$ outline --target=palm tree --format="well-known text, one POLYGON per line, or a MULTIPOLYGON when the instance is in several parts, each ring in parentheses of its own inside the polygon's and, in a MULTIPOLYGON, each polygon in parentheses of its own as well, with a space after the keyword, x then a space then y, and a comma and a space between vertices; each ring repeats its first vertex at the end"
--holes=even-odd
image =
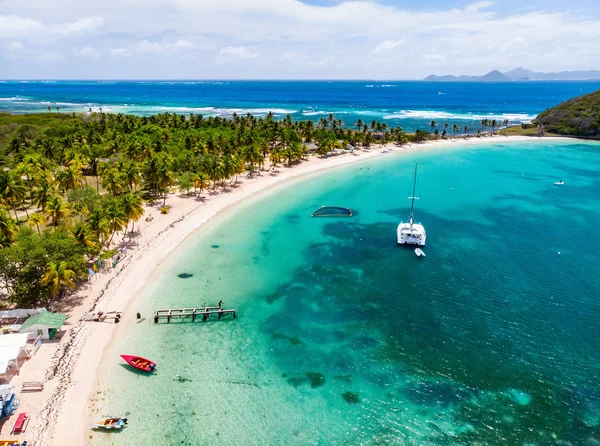
POLYGON ((436 121, 432 120, 430 124, 430 127, 433 131, 435 129, 437 125, 436 121))
POLYGON ((65 287, 72 289, 76 286, 73 280, 75 277, 75 271, 68 269, 66 261, 54 261, 49 263, 48 263, 46 271, 41 281, 42 286, 48 286, 50 289, 50 293, 53 300, 63 292, 65 287))
POLYGON ((76 240, 78 245, 82 246, 87 249, 88 248, 92 248, 96 247, 95 241, 91 238, 90 234, 89 229, 83 222, 79 221, 70 231, 71 236, 76 240))
POLYGON ((69 204, 60 198, 54 196, 49 198, 47 205, 46 210, 52 221, 53 227, 54 225, 55 229, 59 222, 70 214, 70 209, 69 204))
POLYGON ((59 171, 56 176, 59 186, 59 187, 63 192, 83 185, 82 179, 83 177, 80 169, 75 166, 69 166, 71 167, 64 168, 59 171))
POLYGON ((271 169, 275 170, 277 168, 277 164, 281 162, 282 158, 282 153, 280 149, 276 149, 271 153, 269 158, 271 163, 271 169))
POLYGON ((135 192, 136 188, 140 183, 141 180, 139 166, 134 162, 129 162, 125 164, 125 165, 122 171, 123 180, 127 185, 129 189, 135 192))
POLYGON ((38 234, 42 233, 41 232, 40 229, 40 225, 42 225, 45 223, 46 219, 43 213, 41 212, 34 212, 30 217, 28 223, 32 226, 36 225, 35 226, 37 229, 38 234))
POLYGON ((167 205, 166 204, 166 200, 167 196, 168 188, 175 184, 174 173, 169 169, 167 165, 162 165, 158 172, 158 184, 160 188, 163 192, 163 206, 167 205))
POLYGON ((129 193, 122 196, 120 200, 122 209, 127 219, 132 221, 131 233, 133 233, 134 228, 134 224, 142 217, 144 213, 143 202, 142 198, 137 194, 133 193, 129 193))
POLYGON ((91 231, 93 231, 97 239, 101 241, 106 238, 109 232, 108 223, 106 218, 102 209, 97 208, 92 211, 88 217, 87 223, 91 231))
POLYGON ((0 209, 0 247, 5 247, 9 245, 12 241, 16 233, 17 229, 17 225, 8 212, 4 209, 0 209))
POLYGON ((32 199, 33 203, 37 206, 43 211, 45 211, 49 199, 55 191, 55 181, 51 176, 47 176, 42 178, 38 181, 37 188, 32 191, 32 199))
POLYGON ((13 209, 15 216, 18 222, 17 206, 25 200, 27 190, 20 176, 14 171, 9 171, 8 174, 3 176, 0 185, 0 199, 13 209))
POLYGON ((102 184, 103 188, 113 196, 115 196, 122 192, 125 188, 125 180, 123 175, 120 171, 115 168, 110 167, 103 168, 102 174, 102 184))
POLYGON ((204 172, 201 171, 196 174, 194 183, 194 187, 200 189, 200 194, 202 194, 202 190, 209 187, 210 184, 208 175, 204 172))
POLYGON ((107 243, 109 247, 115 233, 122 230, 127 227, 128 223, 128 219, 119 202, 114 201, 108 205, 104 212, 104 215, 107 221, 107 229, 111 232, 111 236, 107 243))
POLYGON ((22 161, 17 166, 16 170, 20 176, 26 175, 28 183, 32 183, 36 180, 47 174, 49 164, 45 158, 39 153, 28 153, 23 156, 22 161))

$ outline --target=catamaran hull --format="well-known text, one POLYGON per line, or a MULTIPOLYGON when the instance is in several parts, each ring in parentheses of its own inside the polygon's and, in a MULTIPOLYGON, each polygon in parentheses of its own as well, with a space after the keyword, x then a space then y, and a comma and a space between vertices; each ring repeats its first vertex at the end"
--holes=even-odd
POLYGON ((398 240, 398 245, 408 245, 425 246, 425 242, 423 241, 405 240, 398 240))
POLYGON ((412 224, 412 226, 408 223, 402 223, 398 226, 397 235, 397 243, 400 245, 410 245, 425 246, 426 242, 426 234, 425 230, 423 226, 419 224, 412 224))

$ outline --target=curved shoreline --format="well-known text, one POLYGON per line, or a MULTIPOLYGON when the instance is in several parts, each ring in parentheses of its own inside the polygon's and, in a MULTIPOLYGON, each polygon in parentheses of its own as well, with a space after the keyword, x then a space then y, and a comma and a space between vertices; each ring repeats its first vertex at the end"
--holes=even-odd
MULTIPOLYGON (((311 175, 327 171, 332 168, 380 157, 385 154, 411 153, 415 150, 433 150, 450 146, 460 147, 485 145, 494 142, 545 141, 549 140, 517 136, 505 137, 498 136, 490 138, 436 141, 418 145, 399 147, 392 145, 326 159, 312 159, 292 168, 281 167, 278 174, 274 176, 266 172, 251 178, 244 177, 232 192, 214 194, 200 204, 193 198, 169 198, 170 202, 179 201, 169 216, 157 215, 155 224, 141 224, 138 245, 106 280, 101 280, 91 285, 84 302, 72 316, 89 311, 123 311, 122 323, 128 324, 135 320, 135 315, 129 307, 155 270, 174 250, 199 228, 216 217, 226 217, 228 209, 245 199, 263 197, 264 193, 277 191, 277 187, 288 183, 293 180, 304 180, 311 175)), ((79 322, 69 332, 66 341, 60 346, 53 359, 53 365, 47 374, 47 379, 56 380, 54 388, 35 418, 35 423, 31 431, 35 437, 35 444, 68 444, 76 435, 84 445, 89 437, 88 420, 91 415, 89 403, 97 383, 97 374, 105 350, 116 333, 114 324, 79 322), (77 419, 83 422, 72 423, 77 419)), ((157 210, 148 207, 149 212, 157 210)))

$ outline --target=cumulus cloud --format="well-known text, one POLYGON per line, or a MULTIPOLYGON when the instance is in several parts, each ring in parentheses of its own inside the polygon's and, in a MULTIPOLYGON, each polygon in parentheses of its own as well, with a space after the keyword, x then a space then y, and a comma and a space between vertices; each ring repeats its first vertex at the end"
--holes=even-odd
POLYGON ((377 54, 384 53, 388 51, 398 47, 404 44, 406 40, 402 39, 403 40, 386 40, 373 49, 372 53, 377 54))
POLYGON ((305 54, 294 52, 284 52, 279 58, 283 61, 296 61, 301 59, 305 59, 307 57, 305 54))
POLYGON ((58 51, 50 51, 48 52, 42 53, 38 58, 38 60, 45 63, 54 62, 60 62, 65 60, 65 56, 62 52, 58 51))
POLYGON ((78 19, 72 22, 54 23, 45 23, 36 19, 14 15, 8 16, 0 15, 0 38, 13 38, 17 36, 28 37, 43 35, 47 37, 64 37, 79 33, 93 30, 102 26, 104 19, 100 17, 87 17, 78 19))
POLYGON ((24 46, 21 42, 17 41, 12 41, 6 45, 7 50, 11 51, 12 52, 16 52, 21 51, 24 47, 24 46))
POLYGON ((600 69, 600 11, 591 6, 576 13, 569 12, 570 4, 547 12, 539 5, 527 10, 514 11, 503 9, 502 2, 480 1, 459 8, 451 5, 433 10, 426 5, 405 7, 380 0, 339 0, 316 5, 297 0, 104 0, 100 2, 82 2, 78 0, 0 0, 2 11, 0 18, 0 77, 43 76, 43 69, 37 70, 35 65, 44 53, 57 52, 65 56, 64 77, 78 77, 78 70, 85 70, 77 61, 83 56, 94 62, 93 50, 113 56, 96 62, 109 77, 138 78, 160 72, 160 77, 325 78, 421 78, 431 73, 480 74, 495 68, 506 70, 521 65, 537 71, 554 71, 574 69, 600 69), (6 43, 17 40, 27 48, 21 55, 29 64, 1 64, 2 53, 7 57, 10 53, 6 43), (384 57, 402 51, 402 58, 384 57))
POLYGON ((172 42, 158 41, 150 41, 146 39, 125 47, 114 48, 109 51, 112 56, 130 56, 138 54, 156 54, 176 51, 180 49, 186 49, 193 48, 194 44, 189 41, 180 39, 173 43, 172 42))
POLYGON ((54 28, 55 32, 56 32, 62 36, 68 36, 76 33, 80 33, 89 31, 94 30, 102 26, 104 19, 101 17, 87 17, 78 20, 74 22, 55 26, 54 28))
POLYGON ((100 51, 92 47, 88 46, 86 46, 86 47, 74 50, 74 54, 77 56, 83 58, 94 59, 98 59, 100 55, 100 51))
POLYGON ((238 46, 236 47, 228 46, 221 49, 218 54, 217 59, 218 62, 223 62, 239 60, 247 60, 256 58, 261 54, 253 52, 249 50, 244 46, 238 46))
POLYGON ((474 12, 478 12, 489 7, 493 5, 495 3, 492 1, 482 1, 480 2, 472 3, 465 8, 465 11, 473 13, 474 12))

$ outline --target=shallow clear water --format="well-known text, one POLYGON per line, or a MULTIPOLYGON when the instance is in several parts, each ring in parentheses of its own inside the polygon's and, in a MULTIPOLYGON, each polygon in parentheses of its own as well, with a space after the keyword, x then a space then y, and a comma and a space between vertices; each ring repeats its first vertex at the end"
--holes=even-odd
POLYGON ((187 444, 509 444, 582 444, 600 437, 599 276, 600 144, 543 140, 526 143, 505 143, 499 138, 482 148, 453 147, 436 151, 395 155, 345 167, 284 187, 241 206, 191 237, 169 257, 134 303, 147 319, 141 323, 123 320, 102 370, 99 416, 128 414, 129 427, 116 434, 92 433, 92 444, 187 444), (398 221, 407 216, 414 160, 419 160, 417 217, 428 229, 427 258, 416 258, 412 249, 395 246, 395 232, 398 221), (215 305, 220 300, 240 313, 236 320, 153 324, 149 316, 157 308, 215 305), (150 376, 139 375, 120 363, 119 353, 139 354, 158 361, 158 372, 150 376), (323 205, 350 207, 356 216, 342 219, 310 218, 311 213, 323 205), (560 178, 566 182, 561 188, 552 184, 560 178))
POLYGON ((591 81, 527 82, 421 82, 399 81, 0 81, 0 112, 45 112, 48 106, 59 107, 61 112, 79 112, 102 108, 106 112, 146 115, 169 112, 229 117, 234 113, 241 115, 251 113, 257 116, 264 116, 271 110, 277 119, 289 114, 296 120, 327 118, 331 112, 351 127, 359 119, 368 124, 373 120, 384 121, 391 126, 401 126, 405 131, 429 130, 431 121, 436 119, 441 133, 444 123, 449 123, 449 133, 455 123, 462 130, 466 124, 474 133, 478 130, 482 119, 510 120, 514 123, 530 120, 544 110, 570 98, 600 89, 600 81, 591 81))

